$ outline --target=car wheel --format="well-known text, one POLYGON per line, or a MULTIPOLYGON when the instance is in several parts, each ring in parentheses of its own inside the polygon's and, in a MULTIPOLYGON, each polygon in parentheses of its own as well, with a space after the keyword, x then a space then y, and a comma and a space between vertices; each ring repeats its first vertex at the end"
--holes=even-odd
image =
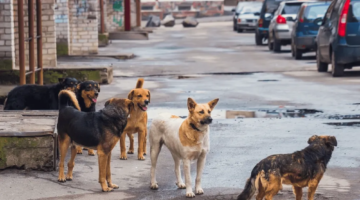
POLYGON ((298 49, 295 47, 294 48, 294 56, 296 60, 300 60, 302 57, 302 51, 298 49))
POLYGON ((328 63, 325 63, 320 60, 320 58, 319 47, 316 54, 317 67, 317 71, 320 72, 327 72, 328 70, 328 63))
POLYGON ((263 45, 263 41, 262 43, 263 38, 261 36, 256 33, 255 34, 255 39, 256 45, 261 46, 259 45, 263 45))
POLYGON ((244 32, 243 31, 243 29, 237 28, 237 32, 240 33, 244 32))
POLYGON ((277 40, 275 36, 276 35, 273 35, 274 39, 274 41, 273 48, 274 52, 280 52, 281 50, 281 41, 277 40))
POLYGON ((335 54, 336 53, 332 52, 332 64, 331 62, 332 66, 332 76, 335 77, 339 77, 343 76, 344 70, 344 65, 336 63, 335 54))

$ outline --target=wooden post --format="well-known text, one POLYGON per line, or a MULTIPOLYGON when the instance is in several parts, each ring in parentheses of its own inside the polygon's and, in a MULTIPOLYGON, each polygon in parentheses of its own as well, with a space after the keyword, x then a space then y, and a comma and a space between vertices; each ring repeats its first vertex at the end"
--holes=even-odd
POLYGON ((23 10, 24 12, 23 4, 23 0, 18 0, 18 25, 19 43, 19 66, 20 70, 19 74, 20 78, 20 85, 22 85, 26 84, 25 65, 25 49, 24 30, 24 15, 23 10))
POLYGON ((101 29, 100 31, 103 35, 105 32, 105 23, 104 8, 104 2, 103 0, 99 0, 100 4, 100 8, 101 22, 101 29))
POLYGON ((42 13, 41 0, 36 0, 37 18, 37 64, 40 69, 38 72, 38 83, 39 85, 43 85, 43 71, 42 52, 42 18, 41 20, 42 13))
POLYGON ((136 0, 136 25, 137 27, 141 27, 141 0, 136 0))
POLYGON ((130 31, 131 29, 131 0, 124 0, 124 22, 125 20, 124 27, 125 31, 130 31))
POLYGON ((33 73, 30 74, 30 84, 35 84, 35 58, 34 40, 35 40, 34 33, 34 0, 28 0, 28 16, 29 22, 28 20, 29 39, 28 37, 29 43, 29 71, 33 73))

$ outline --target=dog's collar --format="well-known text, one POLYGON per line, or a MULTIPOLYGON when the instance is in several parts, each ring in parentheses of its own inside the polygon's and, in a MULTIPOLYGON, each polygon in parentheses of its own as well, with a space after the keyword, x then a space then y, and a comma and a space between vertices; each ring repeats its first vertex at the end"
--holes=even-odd
POLYGON ((190 123, 190 125, 194 130, 199 131, 201 131, 192 123, 190 123))

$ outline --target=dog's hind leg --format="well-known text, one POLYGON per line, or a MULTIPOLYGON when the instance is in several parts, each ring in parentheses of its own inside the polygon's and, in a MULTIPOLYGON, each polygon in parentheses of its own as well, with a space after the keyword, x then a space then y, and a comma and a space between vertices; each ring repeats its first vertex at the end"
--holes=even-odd
POLYGON ((186 187, 186 186, 181 177, 180 163, 180 159, 175 156, 177 155, 172 154, 173 160, 174 158, 175 168, 175 173, 177 181, 176 184, 177 185, 179 189, 185 189, 186 187))
POLYGON ((126 135, 124 132, 122 135, 121 133, 120 140, 120 149, 121 153, 120 158, 122 160, 127 160, 126 148, 125 143, 126 135))
POLYGON ((195 188, 195 193, 198 195, 200 195, 204 193, 204 192, 201 186, 201 175, 202 177, 203 170, 205 163, 206 157, 206 153, 203 152, 199 157, 197 163, 197 172, 195 188))
POLYGON ((60 134, 58 138, 59 142, 60 156, 59 168, 59 172, 58 181, 61 182, 65 182, 66 180, 66 178, 64 172, 64 163, 67 151, 70 144, 70 137, 66 134, 61 134, 61 137, 60 134))
POLYGON ((293 192, 296 198, 296 200, 301 200, 302 199, 303 191, 302 193, 302 188, 301 187, 297 187, 293 186, 293 192))
POLYGON ((88 151, 88 155, 93 156, 95 156, 94 150, 92 149, 87 149, 88 151))
POLYGON ((158 189, 158 185, 156 179, 156 170, 157 160, 163 144, 161 141, 155 141, 151 142, 150 150, 151 168, 151 184, 150 188, 154 190, 156 190, 158 189))
POLYGON ((134 134, 131 133, 127 133, 128 136, 130 140, 130 144, 129 151, 126 153, 130 154, 134 154, 134 134))
POLYGON ((82 154, 83 153, 82 150, 83 148, 79 146, 76 146, 76 150, 77 154, 82 154))
POLYGON ((71 145, 71 157, 68 163, 68 172, 66 176, 66 180, 67 180, 71 181, 73 178, 73 170, 75 162, 74 161, 77 153, 76 148, 76 146, 75 145, 71 145))
POLYGON ((111 159, 111 152, 110 152, 107 158, 107 165, 106 174, 106 178, 108 185, 108 187, 115 189, 117 189, 120 187, 117 185, 112 183, 111 176, 111 169, 110 165, 111 159))

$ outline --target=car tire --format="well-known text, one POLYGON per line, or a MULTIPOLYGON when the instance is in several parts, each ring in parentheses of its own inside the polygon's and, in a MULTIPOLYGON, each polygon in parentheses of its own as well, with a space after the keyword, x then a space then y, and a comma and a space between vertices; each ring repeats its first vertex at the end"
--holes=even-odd
POLYGON ((243 31, 243 29, 237 28, 237 32, 240 33, 244 32, 243 31))
POLYGON ((276 35, 273 35, 274 39, 273 49, 275 53, 276 52, 277 53, 281 51, 281 41, 277 40, 275 36, 276 35))
POLYGON ((298 49, 295 47, 294 48, 294 56, 296 60, 300 60, 302 57, 302 51, 298 49))
POLYGON ((333 77, 339 77, 343 76, 344 72, 344 65, 336 63, 335 54, 336 53, 332 52, 332 56, 331 58, 332 64, 331 62, 332 66, 332 70, 331 72, 333 77))
POLYGON ((319 47, 316 54, 317 67, 317 71, 320 72, 327 72, 328 70, 328 63, 322 62, 320 58, 319 47))
POLYGON ((255 41, 257 46, 259 46, 263 45, 263 41, 262 43, 263 39, 260 35, 257 34, 257 31, 255 34, 255 41))
POLYGON ((268 37, 268 48, 271 52, 273 49, 273 43, 272 43, 270 35, 268 37))

